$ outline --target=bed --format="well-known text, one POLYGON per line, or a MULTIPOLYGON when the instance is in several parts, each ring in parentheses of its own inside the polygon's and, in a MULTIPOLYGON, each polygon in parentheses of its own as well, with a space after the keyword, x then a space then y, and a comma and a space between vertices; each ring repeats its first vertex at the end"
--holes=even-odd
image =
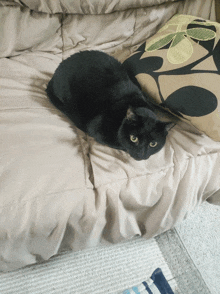
MULTIPOLYGON (((138 50, 142 44, 149 40, 176 14, 191 15, 216 22, 215 2, 210 0, 202 1, 180 1, 158 0, 145 1, 133 0, 126 1, 118 0, 111 1, 85 0, 81 1, 27 0, 0 0, 0 110, 0 154, 1 158, 0 171, 0 271, 9 271, 42 261, 67 250, 77 251, 102 244, 113 244, 139 236, 149 239, 168 230, 184 219, 200 204, 205 201, 215 204, 220 204, 220 140, 214 138, 188 121, 182 119, 170 130, 165 147, 159 152, 147 160, 136 161, 123 151, 115 150, 99 144, 75 127, 70 120, 50 103, 45 91, 47 85, 59 63, 75 52, 92 49, 101 50, 124 62, 138 50)), ((218 122, 218 108, 215 115, 218 122)))

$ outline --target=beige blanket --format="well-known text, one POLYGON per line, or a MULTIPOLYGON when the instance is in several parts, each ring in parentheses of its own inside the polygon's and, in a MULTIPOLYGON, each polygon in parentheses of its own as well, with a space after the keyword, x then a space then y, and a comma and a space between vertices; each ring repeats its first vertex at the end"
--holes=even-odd
POLYGON ((217 203, 220 197, 220 145, 204 135, 200 135, 190 126, 181 122, 171 130, 164 148, 158 153, 145 161, 135 161, 128 154, 100 145, 73 126, 65 116, 51 105, 45 93, 46 86, 59 63, 69 55, 80 50, 91 49, 103 50, 122 61, 176 13, 188 13, 215 20, 213 1, 128 0, 100 1, 96 0, 70 1, 22 0, 6 1, 0 0, 0 7, 0 133, 0 270, 5 271, 11 270, 49 258, 63 250, 77 250, 97 245, 101 243, 115 243, 140 235, 146 238, 151 238, 169 229, 182 220, 199 204, 207 199, 217 203))

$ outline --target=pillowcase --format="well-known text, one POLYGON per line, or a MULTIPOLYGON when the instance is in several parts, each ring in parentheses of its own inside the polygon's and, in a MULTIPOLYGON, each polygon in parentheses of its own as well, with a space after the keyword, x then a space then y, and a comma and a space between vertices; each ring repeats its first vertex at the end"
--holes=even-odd
POLYGON ((207 135, 216 141, 220 141, 220 108, 219 104, 220 96, 220 24, 193 16, 185 15, 176 15, 161 28, 157 33, 138 48, 123 64, 128 71, 129 75, 138 81, 142 89, 158 103, 165 108, 185 121, 190 123, 199 130, 207 135))

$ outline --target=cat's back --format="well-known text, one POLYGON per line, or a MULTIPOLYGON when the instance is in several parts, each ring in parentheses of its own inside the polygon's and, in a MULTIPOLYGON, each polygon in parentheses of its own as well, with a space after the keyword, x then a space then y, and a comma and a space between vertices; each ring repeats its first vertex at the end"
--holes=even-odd
POLYGON ((92 114, 94 115, 107 109, 119 99, 120 101, 121 91, 121 84, 127 84, 129 78, 128 77, 127 73, 121 65, 121 63, 111 56, 103 52, 92 50, 90 51, 82 51, 74 54, 62 62, 57 69, 54 74, 51 85, 56 95, 65 105, 65 112, 67 112, 67 107, 75 110, 77 109, 79 115, 85 115, 85 107, 91 110, 90 118, 92 114))
POLYGON ((70 103, 76 105, 71 108, 80 110, 82 105, 95 108, 101 103, 105 96, 106 103, 109 97, 107 94, 108 89, 114 87, 119 81, 127 78, 126 74, 122 68, 120 63, 114 58, 103 52, 94 50, 88 51, 82 51, 74 54, 60 63, 47 87, 47 93, 50 99, 55 105, 57 107, 63 111, 67 112, 67 108, 70 103))
POLYGON ((76 125, 82 129, 83 125, 87 125, 90 121, 98 115, 106 113, 113 113, 113 109, 116 102, 122 98, 124 89, 119 85, 127 83, 128 79, 128 75, 121 65, 121 63, 111 56, 101 51, 82 51, 72 55, 60 63, 47 87, 47 93, 52 103, 71 118, 76 125))
POLYGON ((84 84, 84 90, 87 84, 94 86, 89 90, 91 91, 93 87, 97 85, 102 86, 106 86, 113 83, 118 81, 119 79, 123 79, 126 75, 124 71, 121 66, 121 63, 111 56, 103 52, 99 51, 92 50, 90 51, 82 51, 74 54, 62 62, 55 73, 63 79, 65 79, 74 83, 74 81, 81 84, 84 84))

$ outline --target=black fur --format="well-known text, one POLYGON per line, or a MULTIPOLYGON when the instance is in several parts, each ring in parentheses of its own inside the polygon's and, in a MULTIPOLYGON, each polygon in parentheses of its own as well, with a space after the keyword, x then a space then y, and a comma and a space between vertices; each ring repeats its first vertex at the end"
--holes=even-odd
POLYGON ((126 71, 121 64, 114 58, 100 51, 84 51, 75 54, 63 61, 58 67, 49 83, 46 91, 52 103, 70 118, 77 127, 96 139, 99 143, 128 152, 131 156, 137 160, 147 159, 151 155, 157 152, 164 146, 169 124, 161 121, 154 112, 155 106, 147 99, 138 86, 134 84, 128 76, 126 71))

